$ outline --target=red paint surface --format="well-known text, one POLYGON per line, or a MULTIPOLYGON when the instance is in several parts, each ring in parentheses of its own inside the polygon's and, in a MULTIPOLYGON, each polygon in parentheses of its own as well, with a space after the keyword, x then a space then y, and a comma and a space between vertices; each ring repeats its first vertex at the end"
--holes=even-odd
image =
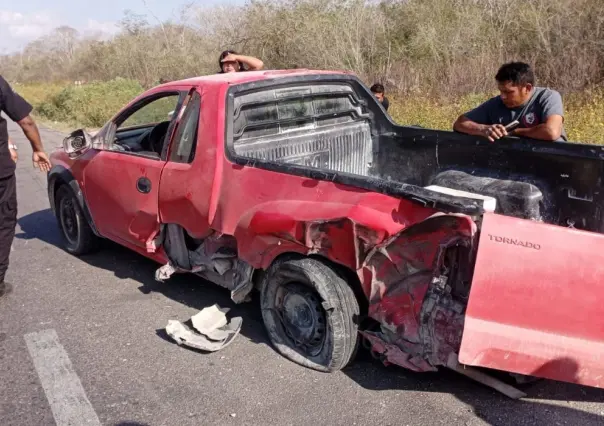
POLYGON ((79 160, 84 162, 82 177, 82 189, 89 206, 92 217, 100 233, 142 247, 146 247, 146 242, 150 235, 159 229, 158 208, 159 179, 164 163, 159 161, 112 151, 98 151, 90 150, 79 160), (151 182, 151 191, 145 195, 137 190, 137 180, 141 177, 147 177, 151 182))
POLYGON ((462 363, 599 387, 604 387, 604 235, 597 234, 487 213, 484 218, 459 359, 462 363), (524 246, 511 244, 514 240, 524 246))

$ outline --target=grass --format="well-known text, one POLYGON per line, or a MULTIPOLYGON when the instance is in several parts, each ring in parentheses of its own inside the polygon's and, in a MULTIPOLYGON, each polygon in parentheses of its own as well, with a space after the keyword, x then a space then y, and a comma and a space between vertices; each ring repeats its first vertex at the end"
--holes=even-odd
POLYGON ((138 82, 124 79, 116 79, 106 82, 96 82, 82 86, 76 86, 72 84, 33 84, 15 85, 14 89, 34 106, 34 114, 42 123, 59 130, 78 128, 96 129, 100 127, 132 99, 144 90, 138 82))
MULTIPOLYGON (((89 129, 99 128, 130 100, 144 90, 138 82, 122 79, 116 79, 112 81, 93 83, 78 87, 67 84, 37 84, 15 85, 15 89, 34 106, 35 115, 42 123, 59 130, 66 130, 82 127, 89 129)), ((429 128, 444 130, 451 130, 453 121, 462 113, 469 110, 494 94, 471 94, 452 101, 439 101, 418 96, 413 97, 389 96, 391 106, 389 111, 396 122, 408 125, 418 125, 429 128)), ((604 89, 569 94, 564 97, 565 111, 565 127, 571 141, 604 145, 604 89)), ((162 111, 156 112, 164 118, 166 105, 162 105, 162 111)))

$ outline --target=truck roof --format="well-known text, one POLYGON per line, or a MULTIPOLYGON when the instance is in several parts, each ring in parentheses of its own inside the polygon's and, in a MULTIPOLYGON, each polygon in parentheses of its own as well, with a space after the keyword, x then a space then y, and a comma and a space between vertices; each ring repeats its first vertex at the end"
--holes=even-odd
POLYGON ((190 85, 211 84, 223 84, 234 85, 257 81, 281 78, 289 77, 315 75, 353 75, 353 73, 346 71, 334 71, 303 69, 293 69, 289 70, 269 70, 253 71, 230 73, 219 73, 210 75, 200 76, 190 78, 166 83, 160 86, 163 87, 176 86, 184 84, 190 85))

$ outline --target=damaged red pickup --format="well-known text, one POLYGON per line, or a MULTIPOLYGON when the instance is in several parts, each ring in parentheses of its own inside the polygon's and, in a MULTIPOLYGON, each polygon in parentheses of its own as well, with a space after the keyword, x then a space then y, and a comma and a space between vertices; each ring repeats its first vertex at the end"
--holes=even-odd
POLYGON ((272 343, 281 354, 299 364, 322 371, 340 370, 353 359, 360 340, 364 340, 378 359, 416 371, 427 372, 442 366, 452 368, 514 396, 513 390, 473 366, 600 387, 604 384, 604 229, 602 180, 604 151, 600 147, 532 141, 509 138, 495 143, 466 135, 396 125, 357 77, 344 73, 297 70, 223 74, 173 82, 150 89, 125 106, 94 137, 77 130, 64 140, 64 149, 51 155, 54 166, 48 177, 48 194, 69 252, 78 255, 94 250, 100 238, 108 238, 164 265, 157 271, 157 279, 165 280, 174 272, 193 272, 230 290, 234 302, 243 302, 254 288, 259 289, 263 319, 272 343))

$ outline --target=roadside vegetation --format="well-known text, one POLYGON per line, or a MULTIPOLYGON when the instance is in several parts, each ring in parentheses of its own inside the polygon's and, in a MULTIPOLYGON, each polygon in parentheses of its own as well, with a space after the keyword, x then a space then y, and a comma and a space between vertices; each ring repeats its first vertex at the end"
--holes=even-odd
POLYGON ((0 70, 34 106, 41 119, 73 126, 98 127, 135 95, 164 78, 170 80, 214 73, 218 70, 217 56, 222 49, 230 48, 262 58, 268 69, 297 67, 352 70, 369 85, 378 81, 384 84, 391 102, 390 113, 397 122, 448 130, 457 116, 495 93, 494 75, 499 65, 508 60, 524 60, 536 66, 538 84, 558 89, 564 97, 567 129, 571 140, 604 144, 604 2, 597 0, 395 0, 372 1, 352 0, 252 0, 242 6, 186 7, 170 21, 161 22, 151 13, 145 16, 127 12, 120 23, 121 31, 110 40, 85 39, 70 27, 60 27, 51 35, 32 43, 20 54, 0 57, 0 70), (86 81, 82 86, 73 85, 75 81, 86 81))

